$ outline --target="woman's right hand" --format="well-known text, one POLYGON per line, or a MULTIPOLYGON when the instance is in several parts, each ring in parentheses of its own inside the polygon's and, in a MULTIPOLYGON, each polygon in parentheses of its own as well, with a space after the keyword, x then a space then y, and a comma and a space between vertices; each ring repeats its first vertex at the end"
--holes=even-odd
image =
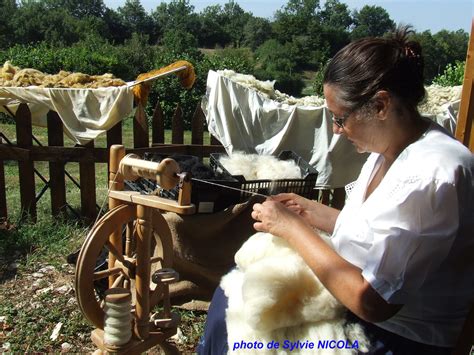
POLYGON ((294 193, 280 193, 280 194, 271 196, 271 199, 280 202, 289 209, 298 214, 309 224, 314 227, 330 233, 333 233, 335 222, 340 211, 322 204, 316 201, 308 199, 294 193))

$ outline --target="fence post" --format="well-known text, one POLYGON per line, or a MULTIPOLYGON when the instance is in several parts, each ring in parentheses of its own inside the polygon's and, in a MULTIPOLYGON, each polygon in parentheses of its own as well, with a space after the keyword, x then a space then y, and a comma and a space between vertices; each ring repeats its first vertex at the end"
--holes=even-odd
POLYGON ((149 146, 149 142, 148 123, 145 111, 143 104, 139 102, 137 105, 135 114, 133 127, 134 129, 134 148, 143 148, 149 146))
POLYGON ((120 121, 114 126, 106 132, 107 140, 107 148, 110 148, 112 145, 117 144, 122 144, 122 121, 120 121))
POLYGON ((218 145, 218 146, 222 145, 221 142, 212 135, 210 135, 210 145, 218 145))
MULTIPOLYGON (((2 221, 2 219, 7 219, 8 215, 7 211, 6 194, 6 185, 5 178, 4 165, 4 161, 0 159, 0 224, 2 221)), ((0 136, 0 144, 3 144, 3 140, 0 136)))
POLYGON ((158 100, 154 110, 153 112, 152 121, 152 143, 165 143, 164 126, 164 116, 162 108, 159 100, 158 100))
MULTIPOLYGON (((66 203, 65 171, 65 161, 59 161, 57 162, 49 162, 50 177, 49 184, 50 182, 51 202, 51 208, 53 216, 57 216, 65 211, 66 203)), ((64 146, 63 125, 58 114, 53 111, 49 111, 47 115, 48 146, 64 146)))
POLYGON ((201 105, 198 103, 194 112, 192 119, 192 138, 191 144, 199 145, 203 145, 204 123, 204 114, 202 110, 201 105))
POLYGON ((85 159, 79 162, 80 181, 81 191, 81 215, 89 222, 93 221, 97 213, 96 208, 96 189, 95 172, 94 153, 93 155, 94 142, 92 141, 84 145, 86 151, 84 157, 85 159))
POLYGON ((175 111, 172 118, 172 144, 183 144, 184 140, 184 131, 183 116, 183 112, 179 104, 176 107, 175 111))
MULTIPOLYGON (((20 189, 21 211, 21 217, 23 218, 29 215, 33 221, 36 221, 37 212, 36 210, 35 189, 34 166, 34 162, 30 159, 26 161, 18 161, 20 189)), ((32 131, 31 114, 27 104, 21 103, 15 115, 16 126, 17 146, 21 148, 28 149, 32 148, 32 131)))

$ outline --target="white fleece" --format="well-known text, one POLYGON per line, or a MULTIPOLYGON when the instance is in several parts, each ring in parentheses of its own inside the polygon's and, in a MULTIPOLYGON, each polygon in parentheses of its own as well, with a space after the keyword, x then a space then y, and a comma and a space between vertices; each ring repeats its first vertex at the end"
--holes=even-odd
POLYGON ((283 349, 284 340, 317 343, 321 340, 350 341, 350 345, 357 341, 360 351, 367 351, 368 339, 359 325, 347 325, 344 314, 346 310, 326 289, 299 255, 289 247, 285 240, 266 233, 259 232, 250 237, 235 255, 236 268, 222 278, 221 286, 229 299, 226 320, 228 334, 229 354, 353 354, 357 351, 344 349, 283 349), (262 349, 234 350, 234 343, 242 342, 261 342, 266 346, 262 349), (280 342, 280 348, 276 350, 264 349, 270 341, 280 342))
POLYGON ((266 180, 289 179, 302 179, 301 168, 292 160, 279 160, 277 157, 269 155, 248 154, 241 152, 235 152, 230 156, 223 156, 218 160, 231 175, 243 175, 246 180, 266 180))

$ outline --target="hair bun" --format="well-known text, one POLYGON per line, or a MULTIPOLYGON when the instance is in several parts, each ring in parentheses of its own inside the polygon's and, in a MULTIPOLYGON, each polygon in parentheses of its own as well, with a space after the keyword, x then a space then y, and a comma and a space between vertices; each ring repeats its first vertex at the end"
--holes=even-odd
POLYGON ((416 42, 410 42, 406 43, 403 49, 404 49, 404 53, 407 58, 420 58, 421 56, 421 46, 416 42))

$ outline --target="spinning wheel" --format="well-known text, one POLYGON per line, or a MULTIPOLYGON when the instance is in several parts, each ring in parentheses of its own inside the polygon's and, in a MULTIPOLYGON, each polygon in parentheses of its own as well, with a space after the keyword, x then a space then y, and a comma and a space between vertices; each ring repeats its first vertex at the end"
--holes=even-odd
POLYGON ((171 233, 161 211, 171 211, 182 214, 193 214, 196 208, 190 202, 190 179, 186 173, 179 174, 179 167, 174 160, 166 159, 159 163, 145 161, 134 155, 125 155, 124 146, 111 146, 110 154, 109 203, 110 210, 92 227, 82 247, 77 261, 75 286, 78 303, 83 314, 96 328, 92 333, 91 337, 95 344, 103 351, 129 354, 140 353, 158 344, 166 351, 176 350, 165 340, 176 333, 180 317, 170 311, 169 284, 178 280, 178 274, 171 268, 173 250, 171 233), (155 179, 163 188, 169 189, 179 185, 179 196, 177 201, 123 190, 123 178, 133 180, 139 177, 155 179), (94 287, 94 281, 108 278, 108 288, 105 299, 100 299, 94 287), (96 271, 96 263, 104 248, 108 251, 108 267, 104 270, 96 271), (161 313, 149 314, 161 301, 163 309, 161 313), (122 231, 127 231, 124 239, 122 231))
MULTIPOLYGON (((111 287, 135 288, 136 254, 125 245, 120 250, 116 250, 109 242, 109 235, 117 231, 121 232, 124 225, 127 231, 127 243, 132 242, 129 237, 136 227, 136 207, 124 204, 118 206, 103 216, 95 225, 88 235, 81 249, 77 263, 76 286, 78 303, 83 315, 97 328, 103 329, 105 313, 97 296, 94 287, 94 281, 113 276, 116 277, 111 287), (94 272, 96 261, 104 247, 116 257, 115 265, 104 270, 94 272), (128 255, 123 255, 122 250, 129 251, 128 255)), ((153 210, 152 223, 154 240, 151 248, 155 250, 155 255, 150 261, 151 273, 163 268, 172 268, 172 244, 171 235, 165 220, 159 212, 153 210), (156 247, 152 248, 155 243, 156 247)), ((150 290, 149 299, 151 310, 163 297, 163 286, 150 281, 149 286, 150 290)), ((131 303, 135 303, 137 299, 133 299, 131 303)))

